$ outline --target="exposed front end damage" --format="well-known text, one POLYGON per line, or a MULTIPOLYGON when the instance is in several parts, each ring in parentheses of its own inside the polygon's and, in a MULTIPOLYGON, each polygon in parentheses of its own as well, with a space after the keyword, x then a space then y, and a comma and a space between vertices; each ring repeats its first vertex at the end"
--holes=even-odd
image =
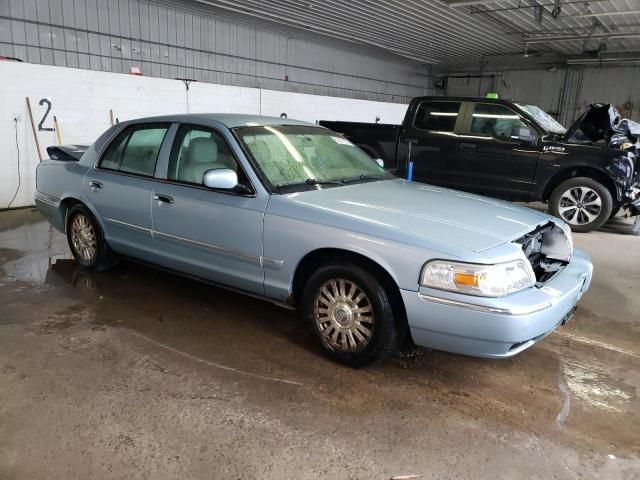
POLYGON ((634 216, 640 215, 640 168, 638 156, 640 152, 640 123, 628 119, 624 119, 613 105, 596 103, 590 106, 568 130, 565 136, 567 142, 582 144, 601 144, 622 152, 621 156, 614 160, 607 168, 615 182, 621 207, 626 210, 629 215, 634 216))
POLYGON ((550 222, 542 225, 520 238, 515 242, 521 245, 524 253, 532 267, 538 285, 542 285, 549 281, 557 274, 569 263, 573 250, 573 246, 570 235, 554 222, 550 222))

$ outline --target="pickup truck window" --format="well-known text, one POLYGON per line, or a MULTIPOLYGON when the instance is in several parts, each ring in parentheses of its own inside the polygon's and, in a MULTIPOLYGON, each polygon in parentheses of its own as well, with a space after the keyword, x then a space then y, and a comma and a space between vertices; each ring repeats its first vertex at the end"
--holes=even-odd
POLYGON ((329 130, 317 127, 285 125, 272 126, 244 127, 234 130, 242 145, 249 154, 254 163, 273 188, 288 187, 297 187, 308 189, 323 184, 337 186, 354 181, 367 181, 393 177, 366 154, 349 141, 329 130))
POLYGON ((419 129, 444 132, 453 132, 455 127, 458 116, 460 110, 461 102, 445 101, 426 101, 421 103, 418 107, 414 121, 414 126, 419 129))
POLYGON ((129 127, 122 131, 108 147, 99 164, 99 168, 150 177, 154 175, 157 158, 169 125, 160 124, 136 126, 129 127))
POLYGON ((487 136, 502 140, 510 140, 513 132, 517 127, 528 128, 528 126, 517 113, 502 105, 496 104, 490 104, 476 103, 473 112, 470 133, 487 136))

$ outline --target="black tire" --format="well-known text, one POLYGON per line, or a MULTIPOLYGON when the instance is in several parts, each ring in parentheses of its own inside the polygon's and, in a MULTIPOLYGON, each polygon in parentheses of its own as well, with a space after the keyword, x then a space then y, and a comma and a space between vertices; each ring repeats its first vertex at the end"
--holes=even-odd
POLYGON ((101 227, 87 207, 81 204, 76 204, 68 210, 66 229, 68 243, 73 256, 80 266, 86 269, 96 271, 104 271, 116 265, 119 260, 118 256, 113 252, 105 240, 101 227), (82 225, 86 225, 86 232, 91 232, 79 239, 75 221, 82 225), (93 254, 86 254, 93 248, 93 254))
MULTIPOLYGON (((325 354, 335 361, 354 367, 360 367, 383 361, 396 351, 402 329, 398 328, 397 319, 393 308, 390 294, 376 276, 360 266, 346 262, 342 263, 337 262, 320 267, 310 276, 305 285, 301 303, 301 314, 312 330, 325 354), (332 308, 328 306, 325 310, 335 312, 331 315, 327 313, 317 315, 328 315, 322 319, 327 326, 322 329, 324 325, 316 320, 315 305, 326 306, 322 301, 328 298, 321 293, 322 287, 332 280, 337 280, 338 295, 333 298, 345 300, 335 302, 332 308), (351 351, 331 345, 332 339, 337 334, 337 341, 344 340, 351 351), (347 295, 351 293, 354 284, 366 297, 358 302, 353 303, 359 296, 357 290, 352 299, 347 295), (367 313, 354 313, 359 310, 366 311, 369 305, 372 321, 365 320, 367 313), (350 310, 348 305, 350 301, 355 308, 350 310), (361 343, 357 348, 351 341, 361 343), (343 329, 352 329, 351 335, 343 329), (344 313, 343 308, 353 313, 344 313), (340 280, 344 281, 341 291, 340 280), (331 333, 325 337, 322 332, 331 333), (369 334, 362 330, 363 325, 369 334), (339 324, 344 319, 345 325, 339 324), (344 295, 340 296, 340 290, 344 295)), ((335 290, 328 285, 328 290, 335 295, 335 290)))
POLYGON ((573 231, 580 232, 588 232, 602 227, 609 219, 613 210, 613 202, 611 194, 607 187, 589 177, 576 177, 560 183, 553 191, 549 200, 549 208, 551 213, 568 223, 573 231), (577 202, 582 196, 582 192, 587 192, 585 197, 583 197, 584 203, 577 202), (592 202, 597 196, 599 206, 592 202), (576 203, 570 200, 575 199, 576 203))

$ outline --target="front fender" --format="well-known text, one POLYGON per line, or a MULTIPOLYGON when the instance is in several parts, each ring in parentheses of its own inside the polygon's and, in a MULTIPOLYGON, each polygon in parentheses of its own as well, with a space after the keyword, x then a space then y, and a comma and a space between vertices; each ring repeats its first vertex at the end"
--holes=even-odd
MULTIPOLYGON (((363 256, 377 264, 387 272, 401 289, 417 292, 420 272, 425 262, 433 258, 443 257, 444 253, 413 245, 400 243, 335 227, 267 213, 264 224, 263 249, 264 280, 265 296, 286 302, 292 292, 294 275, 303 258, 314 251, 324 249, 332 249, 356 253, 363 256)), ((445 257, 455 259, 459 257, 449 253, 445 257)))

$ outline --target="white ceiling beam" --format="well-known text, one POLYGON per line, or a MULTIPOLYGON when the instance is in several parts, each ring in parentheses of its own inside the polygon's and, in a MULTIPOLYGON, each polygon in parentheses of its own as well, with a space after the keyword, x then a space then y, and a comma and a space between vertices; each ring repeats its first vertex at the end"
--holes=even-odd
POLYGON ((567 15, 566 18, 589 18, 605 16, 627 15, 631 15, 640 14, 640 10, 633 10, 629 11, 617 11, 609 12, 595 13, 591 13, 572 15, 567 15))
POLYGON ((526 38, 523 42, 526 44, 572 41, 594 39, 628 38, 640 37, 640 32, 608 32, 606 33, 599 33, 580 35, 563 35, 543 37, 526 38))
POLYGON ((422 63, 431 64, 438 64, 439 60, 399 49, 368 40, 363 39, 354 35, 339 32, 332 29, 326 28, 307 22, 285 19, 278 15, 265 9, 263 10, 239 8, 230 0, 195 0, 196 2, 209 5, 242 14, 269 20, 278 23, 294 27, 307 29, 330 37, 363 45, 373 46, 393 54, 422 63))

